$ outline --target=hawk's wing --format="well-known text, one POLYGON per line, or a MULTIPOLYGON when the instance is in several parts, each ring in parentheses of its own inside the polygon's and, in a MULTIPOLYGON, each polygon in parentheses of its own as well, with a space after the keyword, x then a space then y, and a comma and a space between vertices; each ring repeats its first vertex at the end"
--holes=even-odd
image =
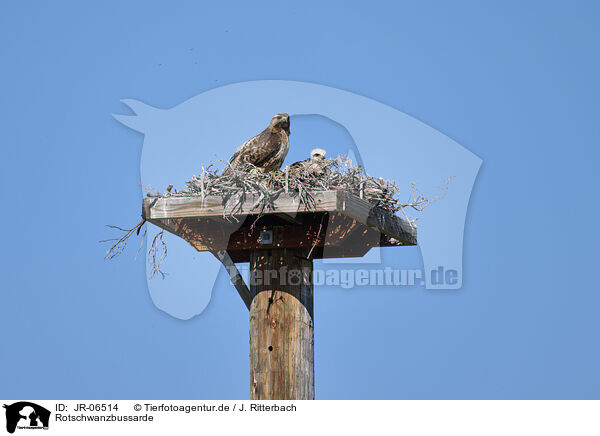
POLYGON ((262 132, 247 141, 239 147, 230 160, 231 166, 235 167, 248 162, 258 167, 263 165, 276 155, 280 148, 280 145, 276 139, 277 138, 272 137, 270 129, 268 128, 262 132))
POLYGON ((252 143, 253 144, 258 141, 258 137, 264 132, 261 132, 261 133, 255 136, 248 140, 240 146, 232 156, 229 162, 232 164, 242 155, 246 154, 248 147, 252 147, 252 143))

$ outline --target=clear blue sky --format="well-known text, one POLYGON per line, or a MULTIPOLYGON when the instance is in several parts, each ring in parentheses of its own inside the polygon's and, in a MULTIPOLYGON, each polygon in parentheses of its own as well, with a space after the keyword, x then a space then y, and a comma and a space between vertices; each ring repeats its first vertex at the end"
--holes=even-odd
MULTIPOLYGON (((115 122, 111 113, 123 113, 122 98, 135 98, 166 109, 216 86, 248 80, 283 79, 320 83, 363 95, 399 109, 453 138, 484 160, 472 195, 465 231, 463 286, 459 291, 427 291, 422 288, 316 289, 316 398, 501 399, 598 398, 600 392, 599 303, 596 248, 599 242, 596 220, 600 64, 597 54, 599 7, 592 2, 413 3, 260 3, 207 5, 193 2, 158 7, 141 2, 53 3, 14 1, 0 5, 1 185, 3 189, 0 312, 0 345, 4 352, 0 370, 0 398, 132 398, 211 399, 248 398, 248 315, 235 293, 216 290, 205 313, 188 321, 178 320, 155 308, 148 293, 143 261, 133 263, 134 247, 114 262, 103 261, 104 248, 96 241, 110 237, 103 225, 135 223, 140 211, 139 163, 143 136, 115 122)), ((416 252, 406 252, 407 267, 419 267, 416 252)))

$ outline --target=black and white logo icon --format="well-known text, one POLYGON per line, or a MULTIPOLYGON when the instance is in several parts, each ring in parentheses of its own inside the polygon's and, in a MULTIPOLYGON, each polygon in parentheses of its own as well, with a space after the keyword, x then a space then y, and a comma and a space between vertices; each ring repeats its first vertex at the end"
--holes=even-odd
POLYGON ((2 406, 6 409, 6 430, 10 433, 14 433, 16 429, 48 429, 50 416, 51 412, 43 407, 31 402, 22 401, 7 405, 2 406))

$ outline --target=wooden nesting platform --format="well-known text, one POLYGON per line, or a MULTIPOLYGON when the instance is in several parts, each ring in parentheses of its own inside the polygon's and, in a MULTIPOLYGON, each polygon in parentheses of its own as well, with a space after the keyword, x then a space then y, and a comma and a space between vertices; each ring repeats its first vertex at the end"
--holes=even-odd
POLYGON ((301 203, 297 195, 282 193, 273 201, 269 209, 261 212, 256 206, 259 200, 258 196, 247 195, 243 200, 229 196, 201 196, 147 198, 143 200, 142 216, 148 221, 186 240, 197 250, 214 252, 226 250, 234 262, 249 262, 251 251, 279 248, 309 248, 311 259, 326 258, 361 257, 374 246, 394 246, 417 245, 417 229, 404 220, 380 208, 373 207, 365 200, 341 190, 310 193, 314 201, 309 207, 301 203))

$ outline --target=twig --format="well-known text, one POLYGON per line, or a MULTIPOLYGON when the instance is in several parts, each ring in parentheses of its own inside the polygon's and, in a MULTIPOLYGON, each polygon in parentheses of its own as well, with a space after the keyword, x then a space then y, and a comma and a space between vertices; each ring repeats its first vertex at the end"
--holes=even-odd
POLYGON ((320 223, 318 232, 314 242, 307 256, 308 259, 312 258, 311 257, 311 255, 318 242, 320 238, 321 232, 323 226, 323 222, 326 215, 327 214, 323 214, 320 223))
POLYGON ((166 275, 160 268, 161 265, 167 255, 167 247, 165 243, 163 238, 164 234, 164 230, 162 230, 158 233, 157 233, 153 239, 151 246, 148 252, 149 262, 151 269, 150 279, 154 278, 157 273, 161 274, 163 280, 166 275), (156 245, 160 245, 161 254, 157 254, 159 249, 156 245))
MULTIPOLYGON (((117 239, 117 242, 112 246, 107 251, 105 255, 105 259, 112 259, 118 256, 122 253, 126 246, 129 238, 134 232, 142 227, 146 221, 145 219, 142 219, 137 225, 129 229, 124 229, 120 227, 112 225, 108 225, 105 227, 116 229, 126 233, 121 238, 117 239)), ((104 242, 111 241, 111 239, 105 240, 99 242, 104 242)))

